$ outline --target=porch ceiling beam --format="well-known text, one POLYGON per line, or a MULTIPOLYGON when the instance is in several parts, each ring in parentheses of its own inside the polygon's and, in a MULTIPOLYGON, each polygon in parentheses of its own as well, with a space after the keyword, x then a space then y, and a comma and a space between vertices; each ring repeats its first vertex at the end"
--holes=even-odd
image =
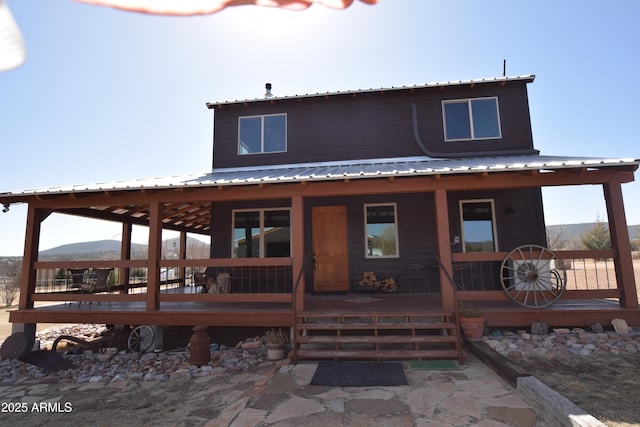
POLYGON ((209 221, 209 217, 211 216, 208 212, 201 215, 195 216, 194 217, 181 219, 185 224, 199 224, 208 225, 209 221))
POLYGON ((116 222, 127 223, 137 225, 148 226, 148 220, 140 218, 131 217, 128 215, 120 214, 116 214, 106 211, 87 208, 74 208, 72 209, 60 209, 55 212, 59 213, 84 217, 90 217, 95 219, 99 219, 116 222))
POLYGON ((191 206, 191 210, 187 212, 178 215, 170 214, 173 216, 177 216, 183 219, 189 219, 197 217, 205 213, 209 213, 211 208, 210 203, 203 205, 195 204, 191 206), (193 208, 198 207, 197 210, 193 208))
POLYGON ((202 216, 207 218, 205 220, 201 219, 199 220, 195 218, 189 221, 181 220, 177 220, 173 223, 174 225, 183 227, 188 228, 200 227, 204 226, 209 225, 209 217, 208 215, 204 215, 202 216))
POLYGON ((195 221, 190 223, 186 223, 183 227, 187 229, 193 229, 208 230, 210 226, 210 220, 208 216, 205 220, 195 221))
POLYGON ((201 208, 194 211, 189 212, 179 215, 172 216, 172 220, 177 223, 181 222, 186 223, 195 220, 204 216, 211 216, 211 210, 210 206, 205 206, 201 208))
POLYGON ((124 207, 123 209, 127 209, 128 211, 127 215, 134 216, 134 215, 142 213, 144 217, 148 217, 149 213, 149 205, 129 205, 128 207, 124 207))
MULTIPOLYGON (((122 223, 137 225, 145 227, 149 225, 148 217, 140 218, 132 217, 127 215, 115 214, 108 212, 87 208, 77 208, 73 209, 62 209, 55 211, 58 213, 103 220, 122 223)), ((200 229, 198 226, 198 230, 194 230, 190 227, 184 225, 171 223, 163 223, 163 228, 168 230, 200 233, 200 229)), ((207 220, 202 222, 209 226, 209 221, 207 216, 207 220)))
POLYGON ((165 213, 166 215, 174 217, 189 214, 193 214, 201 211, 204 209, 208 210, 210 208, 210 204, 202 205, 194 203, 195 204, 186 204, 184 207, 175 209, 177 210, 172 211, 171 209, 166 210, 165 213))

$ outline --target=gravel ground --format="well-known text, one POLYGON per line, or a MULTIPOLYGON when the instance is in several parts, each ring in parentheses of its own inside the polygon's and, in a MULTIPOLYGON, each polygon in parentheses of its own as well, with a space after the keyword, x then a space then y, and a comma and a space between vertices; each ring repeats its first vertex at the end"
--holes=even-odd
MULTIPOLYGON (((640 416, 637 410, 640 405, 640 396, 637 392, 637 386, 640 382, 640 330, 632 329, 625 333, 600 330, 596 332, 579 329, 556 329, 545 335, 533 335, 525 331, 496 331, 483 338, 488 345, 609 426, 623 427, 640 425, 640 416)), ((142 354, 125 352, 71 354, 63 356, 73 368, 49 373, 35 366, 15 360, 0 361, 0 386, 33 386, 39 384, 114 384, 147 381, 178 383, 182 380, 205 380, 209 378, 223 378, 265 366, 266 356, 264 348, 225 348, 212 351, 212 362, 199 368, 189 363, 189 352, 185 349, 142 354)), ((37 335, 42 347, 49 349, 59 335, 69 335, 89 340, 99 336, 106 329, 101 325, 72 325, 40 331, 37 335)))

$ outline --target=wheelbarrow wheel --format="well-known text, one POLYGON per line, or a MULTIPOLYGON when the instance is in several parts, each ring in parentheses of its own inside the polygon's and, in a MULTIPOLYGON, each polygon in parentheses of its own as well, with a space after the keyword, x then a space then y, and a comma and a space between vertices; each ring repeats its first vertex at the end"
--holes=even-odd
POLYGON ((134 328, 131 332, 128 339, 128 347, 130 351, 135 352, 145 353, 150 350, 154 342, 155 336, 153 329, 147 325, 141 325, 134 328))
POLYGON ((504 259, 501 266, 501 281, 503 289, 509 298, 523 306, 533 308, 543 308, 551 305, 561 298, 566 288, 567 277, 563 262, 555 253, 541 246, 535 245, 525 245, 514 249, 504 259))

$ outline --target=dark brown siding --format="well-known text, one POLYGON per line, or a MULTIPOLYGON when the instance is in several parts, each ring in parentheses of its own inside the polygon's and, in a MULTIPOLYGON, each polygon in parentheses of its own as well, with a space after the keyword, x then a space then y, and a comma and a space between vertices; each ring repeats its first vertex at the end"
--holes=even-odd
MULTIPOLYGON (((424 282, 409 280, 409 265, 420 264, 424 269, 425 277, 432 291, 438 290, 439 284, 436 256, 437 249, 433 194, 428 192, 419 194, 399 195, 384 195, 372 197, 318 198, 305 200, 305 253, 307 257, 307 275, 306 280, 308 291, 312 289, 312 237, 311 210, 315 206, 343 205, 348 207, 349 223, 349 250, 350 273, 353 285, 361 278, 364 271, 373 271, 380 279, 392 277, 398 282, 401 291, 426 291, 424 282), (364 205, 370 203, 397 203, 399 239, 399 257, 374 259, 365 257, 364 220, 364 205)), ((539 189, 526 189, 515 191, 467 192, 451 193, 448 199, 452 237, 460 234, 459 200, 478 199, 493 199, 495 207, 499 250, 506 251, 523 244, 535 244, 546 245, 539 189), (507 213, 507 207, 512 207, 513 213, 507 213)), ((287 207, 291 205, 285 200, 267 202, 221 203, 213 206, 213 234, 212 257, 231 257, 231 209, 277 207, 287 207)), ((461 245, 452 245, 452 251, 461 252, 461 245)))
MULTIPOLYGON (((410 264, 420 263, 434 275, 432 281, 435 283, 437 270, 433 268, 435 259, 436 243, 433 195, 428 193, 414 195, 347 198, 315 199, 305 203, 305 216, 310 219, 312 206, 333 205, 347 205, 349 214, 349 258, 352 286, 362 277, 364 271, 374 271, 379 279, 393 277, 399 284, 401 291, 407 288, 408 268, 410 264), (371 203, 397 203, 399 254, 399 258, 382 258, 376 259, 366 258, 364 218, 364 205, 371 203)), ((306 227, 305 241, 310 252, 312 245, 311 224, 309 220, 306 227)), ((307 280, 310 290, 312 281, 312 276, 308 275, 307 280)))
POLYGON ((502 86, 495 84, 482 84, 474 86, 454 86, 414 90, 337 95, 323 97, 277 100, 225 105, 215 110, 214 151, 214 167, 236 167, 374 158, 400 157, 426 155, 418 144, 414 132, 413 109, 417 115, 418 136, 429 152, 444 156, 448 155, 477 156, 483 153, 493 154, 497 151, 533 150, 525 82, 510 82, 502 86), (449 99, 473 98, 497 95, 501 117, 502 138, 494 140, 444 143, 441 101, 449 99), (237 155, 238 117, 244 116, 276 113, 286 113, 288 126, 287 135, 287 153, 237 155))
MULTIPOLYGON (((449 212, 449 219, 451 226, 451 236, 461 236, 459 205, 459 200, 486 199, 493 199, 496 218, 498 245, 499 251, 509 251, 521 245, 532 244, 546 246, 546 238, 542 206, 542 198, 540 189, 528 189, 470 192, 460 192, 450 193, 448 198, 449 212)), ((451 246, 453 252, 462 252, 461 244, 451 246)))

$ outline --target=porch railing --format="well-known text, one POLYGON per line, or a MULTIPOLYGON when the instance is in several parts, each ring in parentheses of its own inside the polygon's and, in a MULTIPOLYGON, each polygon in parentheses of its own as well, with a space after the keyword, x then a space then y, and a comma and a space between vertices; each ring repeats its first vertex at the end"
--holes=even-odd
MULTIPOLYGON (((614 264, 615 250, 576 250, 574 251, 554 251, 564 264, 557 267, 566 270, 566 291, 563 297, 569 299, 620 298, 620 290, 618 286, 614 264)), ((487 300, 508 299, 502 288, 500 269, 503 260, 508 252, 496 252, 492 253, 452 253, 453 282, 458 291, 458 297, 462 300, 487 300)))
POLYGON ((147 260, 109 261, 40 261, 34 263, 36 278, 31 296, 31 301, 101 302, 127 302, 146 301, 146 294, 150 292, 158 293, 159 302, 291 302, 293 286, 291 258, 233 259, 208 259, 164 260, 160 261, 160 283, 147 283, 147 260), (193 273, 206 270, 215 278, 219 272, 228 272, 233 277, 233 291, 227 294, 206 294, 193 283, 193 273), (92 292, 90 287, 84 286, 92 283, 92 273, 100 270, 111 270, 104 286, 92 292), (72 272, 82 271, 83 276, 81 280, 74 280, 72 272), (125 268, 129 271, 128 280, 124 280, 125 268))

